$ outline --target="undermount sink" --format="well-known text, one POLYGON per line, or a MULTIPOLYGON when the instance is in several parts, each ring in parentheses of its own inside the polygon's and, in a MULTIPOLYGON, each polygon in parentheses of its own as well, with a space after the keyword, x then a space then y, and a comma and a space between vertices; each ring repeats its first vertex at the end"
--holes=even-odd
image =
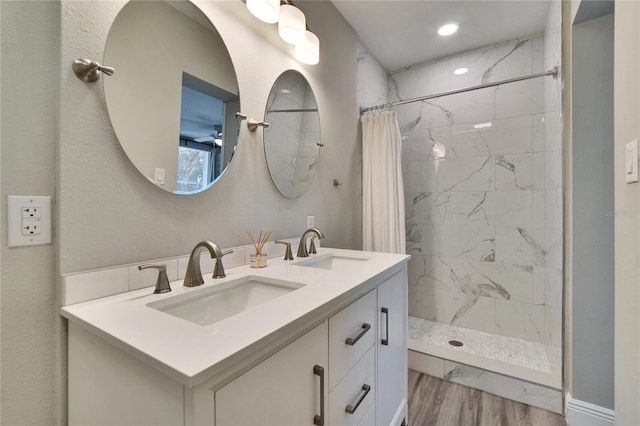
POLYGON ((260 305, 305 286, 299 283, 257 276, 246 276, 241 278, 223 283, 213 287, 199 289, 189 293, 146 304, 149 307, 199 325, 211 325, 256 306, 260 305))
POLYGON ((294 265, 308 267, 331 270, 350 269, 356 267, 361 267, 366 262, 370 260, 368 257, 349 256, 330 253, 311 257, 294 263, 294 265))

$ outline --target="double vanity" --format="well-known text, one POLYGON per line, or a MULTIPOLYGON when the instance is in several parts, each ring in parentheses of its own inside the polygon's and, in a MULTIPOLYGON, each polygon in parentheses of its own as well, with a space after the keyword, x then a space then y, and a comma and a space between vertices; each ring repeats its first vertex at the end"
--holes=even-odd
POLYGON ((68 376, 70 424, 169 425, 397 425, 406 424, 407 394, 407 256, 326 248, 319 248, 318 254, 289 261, 271 259, 267 268, 255 269, 247 265, 228 269, 225 278, 215 279, 207 276, 203 285, 185 288, 180 281, 171 283, 172 292, 155 295, 151 287, 63 307, 60 312, 69 322, 68 376))

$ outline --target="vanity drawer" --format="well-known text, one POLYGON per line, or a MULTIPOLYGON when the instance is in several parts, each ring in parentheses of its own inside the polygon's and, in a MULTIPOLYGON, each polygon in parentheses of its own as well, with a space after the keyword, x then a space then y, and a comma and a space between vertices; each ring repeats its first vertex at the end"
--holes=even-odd
POLYGON ((331 368, 329 374, 329 390, 333 389, 337 384, 368 350, 374 344, 376 333, 376 292, 374 289, 329 319, 329 361, 331 368))
MULTIPOLYGON (((335 426, 342 425, 360 425, 369 411, 373 411, 375 418, 375 410, 370 410, 374 404, 376 391, 374 387, 375 385, 375 351, 373 346, 355 366, 338 384, 329 394, 329 425, 335 426)), ((375 421, 369 425, 375 424, 375 421)))

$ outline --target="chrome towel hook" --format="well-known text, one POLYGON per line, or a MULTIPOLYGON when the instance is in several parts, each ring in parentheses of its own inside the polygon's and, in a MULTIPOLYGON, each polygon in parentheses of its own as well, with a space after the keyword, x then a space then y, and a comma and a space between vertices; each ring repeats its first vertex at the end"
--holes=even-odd
POLYGON ((89 83, 96 82, 100 76, 100 72, 110 76, 114 74, 115 71, 114 68, 100 65, 99 63, 91 60, 85 59, 75 59, 72 65, 72 68, 76 76, 83 81, 89 83))

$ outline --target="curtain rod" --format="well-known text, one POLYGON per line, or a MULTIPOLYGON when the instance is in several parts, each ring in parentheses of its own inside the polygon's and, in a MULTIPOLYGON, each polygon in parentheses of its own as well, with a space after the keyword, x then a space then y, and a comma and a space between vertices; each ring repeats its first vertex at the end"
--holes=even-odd
POLYGON ((558 68, 557 66, 552 69, 547 71, 529 75, 507 79, 465 88, 452 90, 430 95, 384 104, 368 107, 364 107, 360 108, 360 113, 361 115, 369 111, 387 108, 394 106, 427 100, 440 97, 452 95, 485 88, 498 86, 504 84, 526 80, 539 77, 551 75, 555 78, 558 73, 558 68))

